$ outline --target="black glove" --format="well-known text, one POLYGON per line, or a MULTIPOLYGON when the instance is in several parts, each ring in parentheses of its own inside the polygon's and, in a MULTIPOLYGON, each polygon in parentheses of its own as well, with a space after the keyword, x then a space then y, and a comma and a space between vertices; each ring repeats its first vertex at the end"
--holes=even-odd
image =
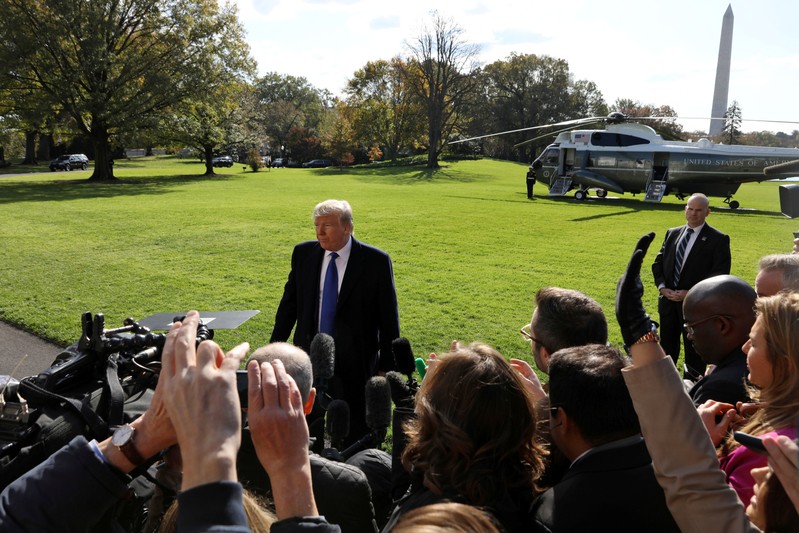
POLYGON ((625 346, 629 347, 645 334, 651 331, 653 324, 643 306, 642 299, 644 289, 640 277, 641 265, 648 249, 655 236, 654 231, 641 237, 637 243, 625 272, 618 281, 616 292, 616 300, 615 305, 616 317, 620 327, 625 346))

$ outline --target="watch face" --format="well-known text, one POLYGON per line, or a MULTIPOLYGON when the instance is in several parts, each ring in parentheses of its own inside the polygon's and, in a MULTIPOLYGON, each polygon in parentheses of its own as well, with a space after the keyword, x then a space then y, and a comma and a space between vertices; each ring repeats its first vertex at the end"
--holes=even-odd
POLYGON ((112 444, 118 447, 120 447, 127 443, 133 433, 133 429, 130 425, 126 424, 116 429, 112 437, 112 444))

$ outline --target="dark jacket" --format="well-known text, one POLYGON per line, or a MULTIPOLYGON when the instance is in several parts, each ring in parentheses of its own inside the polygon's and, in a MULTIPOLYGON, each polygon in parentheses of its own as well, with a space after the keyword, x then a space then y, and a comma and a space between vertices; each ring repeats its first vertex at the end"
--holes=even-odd
MULTIPOLYGON (((311 453, 310 459, 313 490, 319 514, 325 517, 330 523, 339 525, 343 531, 355 533, 376 533, 378 529, 376 524, 370 485, 364 472, 356 467, 348 464, 329 460, 311 453)), ((239 479, 246 489, 254 493, 270 497, 271 489, 268 476, 257 457, 248 429, 245 429, 240 450, 237 459, 237 470, 239 479)))
POLYGON ((663 244, 652 265, 652 270, 656 286, 663 284, 669 289, 688 290, 701 280, 717 275, 729 274, 731 267, 730 237, 705 223, 701 231, 697 236, 689 254, 685 259, 677 286, 674 286, 673 279, 677 244, 688 226, 684 225, 667 230, 663 244))
POLYGON ((746 362, 746 356, 742 350, 738 349, 722 360, 710 374, 698 380, 688 392, 695 405, 699 406, 707 400, 714 400, 735 405, 737 401, 745 402, 749 399, 745 384, 745 380, 748 373, 746 362))
MULTIPOLYGON (((0 495, 0 530, 5 533, 86 531, 98 522, 105 512, 129 493, 127 483, 129 478, 101 460, 93 451, 84 437, 78 436, 45 461, 9 485, 0 495)), ((178 498, 182 508, 195 511, 179 513, 179 530, 183 532, 212 532, 247 533, 249 529, 242 505, 242 486, 234 482, 217 482, 200 486, 181 493, 178 498)), ((274 533, 288 533, 314 531, 321 533, 340 533, 340 528, 318 517, 298 517, 276 522, 272 527, 274 533)))
POLYGON ((592 450, 573 464, 560 483, 539 496, 531 508, 531 517, 538 530, 557 532, 609 531, 618 532, 680 532, 668 509, 663 491, 656 480, 653 467, 643 439, 626 441, 626 439, 613 448, 614 443, 592 450))
MULTIPOLYGON (((332 396, 346 401, 350 408, 350 434, 345 444, 350 444, 369 432, 365 422, 364 390, 368 379, 379 372, 395 369, 391 342, 400 335, 397 300, 391 259, 385 252, 360 242, 353 237, 351 251, 339 293, 334 324, 335 356, 334 378, 329 388, 332 396)), ((324 251, 317 241, 306 241, 295 246, 291 260, 291 268, 277 312, 270 342, 287 341, 295 325, 293 343, 310 353, 310 344, 318 330, 319 287, 324 251)))

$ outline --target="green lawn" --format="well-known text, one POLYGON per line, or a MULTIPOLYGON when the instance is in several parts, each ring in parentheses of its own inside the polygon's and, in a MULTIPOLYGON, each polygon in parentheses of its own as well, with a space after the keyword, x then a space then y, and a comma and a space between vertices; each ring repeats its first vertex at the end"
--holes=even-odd
MULTIPOLYGON (((612 315, 615 284, 639 235, 651 230, 659 233, 645 263, 646 304, 655 313, 655 290, 648 271, 666 228, 683 223, 683 202, 669 196, 659 206, 641 202, 641 195, 579 202, 570 198, 527 200, 524 186, 525 165, 491 160, 451 162, 435 173, 420 167, 376 166, 343 170, 276 169, 254 173, 237 165, 202 178, 203 166, 195 160, 144 158, 116 163, 115 172, 123 181, 117 184, 91 184, 84 181, 91 171, 0 176, 0 240, 3 250, 0 272, 0 317, 65 345, 77 339, 81 312, 105 313, 108 328, 118 326, 126 316, 141 318, 154 313, 205 310, 259 309, 261 313, 234 332, 218 332, 217 339, 225 349, 245 339, 255 347, 268 341, 294 243, 314 237, 311 212, 316 202, 329 198, 345 198, 353 205, 356 237, 385 250, 393 257, 403 336, 409 338, 417 355, 444 350, 452 339, 487 341, 507 357, 529 356, 529 349, 516 330, 531 317, 533 294, 542 286, 555 285, 578 289, 597 299, 610 317, 612 342, 622 342, 612 315)), ((709 223, 732 236, 733 273, 753 283, 759 256, 789 250, 797 223, 779 214, 778 183, 746 184, 736 196, 743 208, 732 212, 715 197, 709 223)), ((538 184, 535 194, 544 195, 547 187, 538 184)))

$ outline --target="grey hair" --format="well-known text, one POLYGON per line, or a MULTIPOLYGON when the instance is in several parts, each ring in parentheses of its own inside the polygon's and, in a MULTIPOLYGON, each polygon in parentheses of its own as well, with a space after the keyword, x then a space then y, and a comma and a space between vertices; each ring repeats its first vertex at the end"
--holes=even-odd
POLYGON ((345 225, 352 227, 354 223, 352 209, 349 203, 345 200, 339 200, 329 199, 316 205, 313 212, 313 218, 321 216, 338 215, 341 222, 345 225))
POLYGON ((795 292, 799 292, 799 254, 772 254, 760 258, 758 265, 758 271, 765 271, 780 270, 782 273, 782 280, 783 290, 790 290, 795 292))
POLYGON ((282 342, 275 342, 259 348, 250 356, 248 360, 256 360, 261 364, 265 362, 270 363, 277 359, 281 360, 288 375, 292 377, 296 383, 302 397, 303 404, 305 404, 308 400, 313 381, 313 377, 312 364, 310 358, 306 352, 300 348, 291 344, 282 342))

